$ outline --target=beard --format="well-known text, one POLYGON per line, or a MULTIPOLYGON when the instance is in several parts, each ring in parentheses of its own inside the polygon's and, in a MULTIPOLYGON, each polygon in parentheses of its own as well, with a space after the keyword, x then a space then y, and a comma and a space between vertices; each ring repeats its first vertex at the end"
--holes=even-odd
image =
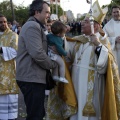
POLYGON ((3 32, 8 28, 5 26, 0 26, 0 31, 3 32))

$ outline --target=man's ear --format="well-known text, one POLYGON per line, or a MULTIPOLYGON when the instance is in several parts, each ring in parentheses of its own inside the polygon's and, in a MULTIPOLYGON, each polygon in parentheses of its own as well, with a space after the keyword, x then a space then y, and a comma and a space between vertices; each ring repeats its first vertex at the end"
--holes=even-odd
POLYGON ((38 14, 40 12, 36 11, 35 10, 35 14, 38 14))

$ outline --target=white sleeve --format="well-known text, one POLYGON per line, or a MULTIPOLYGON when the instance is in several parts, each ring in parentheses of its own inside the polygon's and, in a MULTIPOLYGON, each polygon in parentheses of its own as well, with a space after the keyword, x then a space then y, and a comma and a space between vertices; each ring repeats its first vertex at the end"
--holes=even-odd
POLYGON ((104 74, 106 70, 108 58, 108 50, 103 44, 101 50, 100 55, 97 62, 97 69, 100 74, 104 74))
POLYGON ((108 37, 109 40, 111 45, 112 50, 115 50, 115 41, 116 37, 108 37))
POLYGON ((3 59, 6 61, 8 61, 14 59, 17 55, 17 53, 15 49, 10 47, 2 47, 3 52, 2 55, 3 59))
MULTIPOLYGON (((107 36, 111 45, 112 50, 116 49, 115 48, 115 41, 116 37, 112 36, 111 38, 110 35, 108 33, 106 26, 103 28, 103 29, 107 36)), ((112 32, 111 33, 112 35, 112 32)))

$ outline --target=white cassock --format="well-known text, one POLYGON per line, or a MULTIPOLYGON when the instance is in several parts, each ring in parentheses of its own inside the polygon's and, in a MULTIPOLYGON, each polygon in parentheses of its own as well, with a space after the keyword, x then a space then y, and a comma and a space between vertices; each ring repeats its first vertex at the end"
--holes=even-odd
MULTIPOLYGON (((18 114, 18 94, 10 94, 6 95, 0 95, 0 120, 4 120, 13 119, 17 118, 18 114)), ((8 61, 15 58, 17 54, 16 50, 10 47, 2 47, 3 53, 1 54, 4 60, 7 61, 8 61)))
POLYGON ((119 75, 120 73, 120 43, 115 44, 115 40, 117 36, 120 36, 120 21, 114 21, 112 18, 104 27, 103 29, 107 35, 109 39, 113 52, 114 55, 117 61, 119 70, 119 75))
MULTIPOLYGON (((94 46, 91 46, 89 42, 88 43, 80 45, 79 49, 75 55, 74 62, 72 65, 72 78, 78 103, 78 110, 77 114, 74 115, 70 117, 70 120, 100 120, 101 116, 101 110, 103 102, 104 94, 104 75, 106 71, 108 55, 108 50, 103 44, 102 46, 100 54, 99 59, 97 57, 94 51, 96 51, 95 50, 94 46), (94 70, 95 70, 94 83, 94 88, 93 103, 95 108, 96 114, 96 116, 94 117, 87 117, 82 115, 82 112, 86 102, 87 98, 87 91, 88 79, 88 75, 89 69, 94 70), (90 62, 92 65, 93 63, 97 66, 95 67, 97 68, 89 66, 90 62), (93 57, 91 57, 91 53, 94 53, 93 57), (80 60, 77 59, 80 58, 80 60)), ((65 47, 70 57, 73 51, 75 44, 74 42, 65 42, 66 46, 65 47)))

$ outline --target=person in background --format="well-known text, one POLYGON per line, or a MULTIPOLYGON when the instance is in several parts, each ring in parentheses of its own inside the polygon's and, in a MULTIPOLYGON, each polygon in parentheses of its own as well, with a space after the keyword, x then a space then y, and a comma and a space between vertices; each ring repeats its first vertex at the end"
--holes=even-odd
POLYGON ((12 26, 12 31, 16 32, 17 34, 17 22, 18 21, 14 20, 12 26))
POLYGON ((12 26, 11 22, 7 22, 8 26, 10 29, 11 30, 12 30, 12 26))
POLYGON ((43 120, 44 115, 45 117, 44 101, 45 97, 46 81, 46 71, 54 68, 57 67, 57 63, 51 60, 49 56, 47 54, 47 40, 46 36, 44 32, 45 31, 45 27, 44 27, 47 23, 48 20, 50 16, 50 7, 48 3, 44 1, 40 0, 34 0, 31 4, 29 8, 29 13, 30 17, 27 22, 23 25, 19 35, 18 49, 17 53, 16 64, 16 77, 17 83, 22 93, 23 93, 24 99, 26 106, 27 115, 26 120, 43 120))
POLYGON ((46 28, 49 34, 50 32, 51 34, 51 30, 52 20, 51 19, 48 19, 46 26, 46 28))
POLYGON ((15 59, 17 55, 17 51, 16 53, 18 40, 18 35, 11 30, 10 29, 8 26, 6 17, 5 16, 0 14, 0 120, 15 120, 17 118, 18 114, 18 87, 16 82, 15 73, 16 73, 15 68, 15 59))
POLYGON ((79 36, 81 33, 81 21, 78 21, 77 26, 77 30, 79 36))
POLYGON ((73 21, 71 27, 73 28, 71 29, 72 35, 74 35, 75 37, 76 31, 76 23, 77 22, 73 21))
POLYGON ((105 25, 103 29, 107 35, 109 39, 110 43, 112 47, 113 53, 117 61, 119 70, 119 75, 120 73, 120 30, 119 32, 120 26, 120 7, 118 6, 113 6, 112 9, 112 19, 105 25))
POLYGON ((67 31, 66 29, 66 34, 64 35, 69 36, 70 36, 70 32, 71 28, 69 25, 66 25, 67 31))
POLYGON ((21 30, 21 26, 17 26, 17 32, 18 36, 21 30))

